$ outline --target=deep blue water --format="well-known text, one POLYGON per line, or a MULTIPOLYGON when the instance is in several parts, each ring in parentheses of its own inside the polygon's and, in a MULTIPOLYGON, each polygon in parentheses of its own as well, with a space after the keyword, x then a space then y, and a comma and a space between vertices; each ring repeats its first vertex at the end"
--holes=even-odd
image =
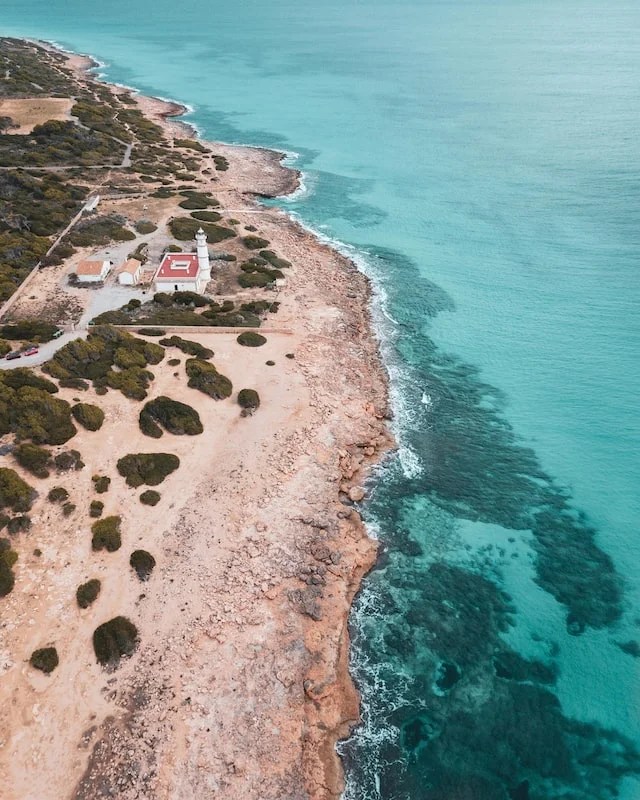
POLYGON ((626 1, 374 0, 221 3, 216 0, 114 0, 100 4, 77 0, 2 0, 0 26, 6 34, 44 37, 99 57, 109 78, 193 105, 192 119, 207 137, 286 148, 297 153, 309 192, 284 205, 317 230, 348 245, 380 289, 375 313, 392 378, 400 451, 376 474, 365 515, 384 543, 382 562, 367 580, 353 614, 353 668, 364 694, 364 724, 341 748, 348 768, 348 799, 493 800, 637 800, 640 796, 640 562, 637 530, 640 517, 640 342, 638 256, 640 250, 639 5, 626 1))

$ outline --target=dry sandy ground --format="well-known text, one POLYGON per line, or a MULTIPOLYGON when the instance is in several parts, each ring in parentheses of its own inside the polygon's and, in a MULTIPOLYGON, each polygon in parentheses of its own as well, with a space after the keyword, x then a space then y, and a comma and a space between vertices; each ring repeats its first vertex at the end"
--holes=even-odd
POLYGON ((50 120, 67 120, 74 101, 68 98, 41 98, 26 98, 20 99, 14 98, 0 100, 0 116, 9 116, 18 127, 11 129, 7 132, 14 135, 19 134, 30 134, 34 127, 50 120))
MULTIPOLYGON (((217 402, 187 386, 182 366, 157 365, 150 397, 165 394, 188 403, 199 411, 206 431, 201 436, 148 439, 137 428, 140 405, 115 392, 94 399, 92 389, 82 397, 105 408, 106 423, 98 433, 82 431, 67 446, 79 449, 87 466, 80 472, 40 480, 25 476, 40 491, 30 532, 17 541, 16 589, 3 601, 0 628, 0 782, 5 800, 93 800, 116 797, 125 800, 297 800, 339 797, 343 781, 334 743, 358 718, 358 698, 347 671, 348 634, 346 622, 352 598, 377 552, 348 496, 359 498, 366 471, 391 444, 386 425, 386 385, 368 315, 368 284, 355 267, 276 210, 252 215, 253 201, 243 191, 273 192, 290 188, 296 179, 268 151, 215 147, 232 162, 229 172, 216 177, 215 193, 239 220, 251 219, 280 255, 292 262, 279 311, 266 345, 255 349, 238 346, 235 333, 215 332, 188 334, 215 351, 214 363, 235 384, 232 398, 217 402), (144 507, 116 473, 115 461, 128 452, 175 451, 182 466, 158 488, 163 498, 155 508, 144 507), (96 665, 90 638, 97 625, 121 613, 131 618, 140 629, 140 649, 112 675, 96 665), (112 477, 104 512, 123 516, 123 546, 117 553, 91 553, 88 505, 93 495, 91 476, 97 473, 112 477), (47 678, 26 663, 33 649, 55 644, 61 665, 47 678), (137 547, 153 553, 158 566, 148 583, 140 583, 127 561, 137 547), (82 612, 75 603, 75 587, 93 576, 101 579, 104 588, 95 604, 82 612), (78 510, 67 520, 45 498, 51 485, 66 485, 78 510), (253 417, 241 418, 235 395, 240 388, 256 388, 263 402, 253 417)), ((62 390, 61 395, 71 400, 78 392, 62 390)), ((155 100, 145 106, 162 110, 155 100)), ((178 350, 167 354, 185 360, 178 350)))

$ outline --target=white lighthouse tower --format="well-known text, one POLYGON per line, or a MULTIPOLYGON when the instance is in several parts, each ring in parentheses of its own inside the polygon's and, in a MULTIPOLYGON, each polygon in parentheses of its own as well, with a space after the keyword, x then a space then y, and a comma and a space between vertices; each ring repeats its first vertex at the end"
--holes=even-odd
POLYGON ((195 237, 197 245, 197 255, 199 271, 199 277, 204 287, 211 279, 211 268, 208 248, 207 245, 207 236, 201 227, 197 232, 195 237))

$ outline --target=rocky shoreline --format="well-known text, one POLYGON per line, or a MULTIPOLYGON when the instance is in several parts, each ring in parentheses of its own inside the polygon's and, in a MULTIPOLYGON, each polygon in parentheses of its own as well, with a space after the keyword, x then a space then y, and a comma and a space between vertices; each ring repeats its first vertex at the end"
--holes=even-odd
MULTIPOLYGON (((0 774, 15 798, 95 800, 106 797, 183 800, 212 796, 224 800, 327 800, 341 796, 343 770, 335 745, 359 720, 359 697, 348 670, 348 619, 353 598, 376 559, 377 544, 368 537, 357 508, 370 470, 394 444, 388 428, 387 378, 370 319, 371 285, 354 263, 320 241, 282 211, 257 205, 256 197, 291 194, 299 185, 299 173, 282 165, 282 152, 214 143, 215 152, 229 160, 229 171, 211 176, 210 187, 222 205, 244 224, 258 219, 259 231, 291 265, 276 322, 283 332, 269 336, 269 354, 282 368, 260 379, 266 352, 237 359, 233 334, 208 332, 192 337, 212 349, 237 387, 261 379, 262 408, 253 418, 239 422, 235 411, 204 403, 199 410, 211 439, 192 446, 181 441, 182 475, 166 487, 162 519, 151 518, 126 489, 117 491, 125 525, 160 557, 153 584, 141 594, 105 561, 104 571, 119 589, 104 601, 113 615, 125 601, 134 607, 141 638, 140 650, 111 676, 105 675, 71 634, 66 645, 76 659, 42 683, 15 661, 9 669, 13 702, 0 721, 15 733, 28 717, 26 736, 10 735, 9 760, 0 761, 0 774), (66 726, 53 745, 45 731, 65 714, 66 726), (39 775, 25 775, 31 763, 40 765, 39 775), (67 686, 74 685, 75 699, 70 705, 67 686)), ((91 471, 109 472, 116 441, 140 436, 130 402, 112 393, 101 399, 108 422, 118 423, 118 438, 96 435, 79 445, 91 471)), ((178 104, 130 93, 142 112, 173 136, 195 137, 194 129, 178 119, 185 109, 178 104)), ((47 612, 12 594, 5 612, 13 615, 11 650, 30 647, 28 618, 49 626, 47 612)), ((33 520, 55 543, 55 559, 69 558, 50 513, 44 509, 33 520)), ((41 594, 60 606, 74 580, 50 577, 40 584, 41 594)), ((176 391, 176 379, 158 368, 154 390, 176 391)), ((69 64, 88 80, 89 59, 66 54, 69 64)), ((113 208, 126 214, 128 201, 112 201, 113 208)), ((43 580, 33 569, 33 588, 43 580)))

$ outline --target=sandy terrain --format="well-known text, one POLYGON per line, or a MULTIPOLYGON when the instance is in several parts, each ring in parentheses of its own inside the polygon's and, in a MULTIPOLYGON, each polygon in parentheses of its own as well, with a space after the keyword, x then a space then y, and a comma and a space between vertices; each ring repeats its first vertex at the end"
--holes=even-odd
POLYGON ((31 133, 34 127, 50 120, 68 120, 74 100, 66 98, 10 98, 0 100, 0 117, 6 116, 11 118, 17 127, 6 131, 13 135, 23 135, 31 133))
MULTIPOLYGON (((347 671, 349 605, 363 575, 375 561, 376 546, 366 535, 351 497, 359 500, 368 468, 392 445, 386 426, 386 383, 368 316, 369 287, 355 266, 274 209, 256 215, 252 193, 280 194, 295 187, 297 178, 269 151, 215 145, 215 151, 230 159, 230 171, 213 176, 211 188, 236 219, 255 224, 280 255, 292 262, 278 314, 270 320, 267 345, 256 349, 238 346, 235 332, 188 333, 215 352, 214 363, 235 384, 233 397, 219 402, 187 387, 182 366, 157 365, 150 397, 164 394, 192 405, 200 413, 205 429, 201 436, 151 439, 140 434, 137 421, 140 405, 111 390, 105 397, 61 389, 61 396, 95 402, 106 411, 106 424, 96 433, 81 431, 66 447, 78 448, 87 466, 80 472, 40 480, 24 475, 41 492, 32 515, 33 529, 17 541, 16 589, 2 602, 0 630, 0 782, 5 800, 93 800, 116 797, 126 800, 301 800, 339 797, 343 779, 334 744, 358 719, 358 698, 347 671), (181 467, 158 488, 163 498, 154 509, 142 505, 116 472, 115 461, 128 452, 174 451, 181 458, 181 467), (121 613, 131 618, 140 631, 140 648, 111 675, 96 665, 90 636, 97 625, 121 613), (123 546, 117 553, 91 553, 88 506, 93 494, 91 476, 97 473, 112 477, 111 491, 103 495, 105 514, 119 513, 123 519, 123 546), (33 649, 55 644, 61 665, 47 678, 26 663, 33 649), (128 563, 130 553, 141 546, 156 556, 157 568, 148 583, 140 583, 128 563), (93 576, 103 581, 103 591, 91 608, 81 611, 75 603, 75 587, 93 576), (66 485, 78 509, 67 519, 45 498, 52 485, 66 485), (241 418, 235 392, 242 388, 257 388, 262 404, 253 417, 241 418)), ((28 290, 33 304, 55 290, 65 293, 63 267, 45 271, 47 283, 28 290)), ((143 100, 148 113, 167 111, 157 100, 143 100)), ((86 308, 86 295, 77 290, 68 294, 86 308)), ((164 205, 148 212, 157 219, 170 212, 164 205)), ((167 357, 186 358, 178 351, 168 350, 167 357)), ((223 279, 214 273, 212 290, 223 279)))

